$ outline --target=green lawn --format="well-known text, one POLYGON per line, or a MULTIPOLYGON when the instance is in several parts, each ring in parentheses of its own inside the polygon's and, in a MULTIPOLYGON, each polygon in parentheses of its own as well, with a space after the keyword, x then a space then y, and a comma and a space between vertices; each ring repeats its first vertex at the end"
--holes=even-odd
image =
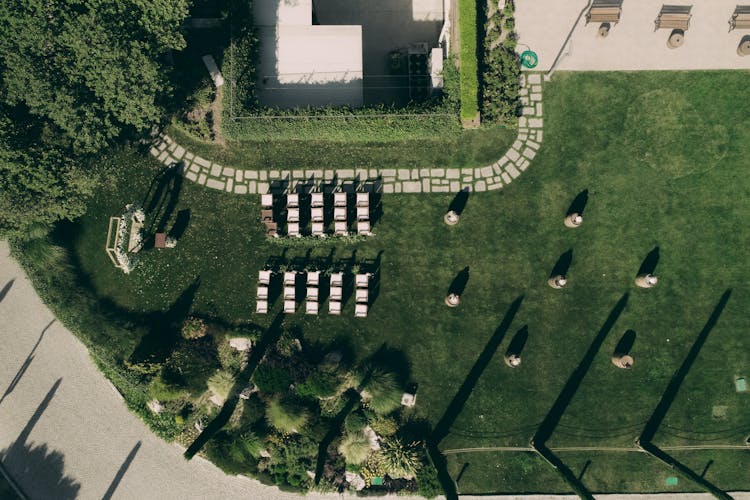
MULTIPOLYGON (((440 446, 443 450, 495 446, 526 446, 618 301, 628 293, 627 304, 604 341, 548 444, 552 447, 581 446, 631 447, 727 288, 732 294, 668 411, 654 442, 660 445, 741 444, 749 433, 750 395, 733 391, 734 375, 750 376, 750 363, 746 248, 748 243, 750 130, 745 125, 750 103, 744 98, 748 73, 742 72, 557 74, 545 89, 544 145, 529 169, 517 181, 498 192, 472 194, 457 227, 442 224, 451 195, 390 195, 383 197, 383 216, 373 229, 378 236, 355 246, 319 245, 310 257, 350 258, 355 248, 357 259, 381 257, 381 290, 367 319, 354 319, 351 300, 340 317, 294 315, 286 318, 312 340, 348 339, 361 359, 385 344, 404 352, 410 363, 411 379, 419 384, 417 414, 437 423, 488 343, 514 300, 522 296, 520 309, 440 446), (636 289, 633 280, 643 258, 659 245, 658 286, 651 290, 636 289), (617 370, 609 361, 616 344, 627 329, 636 331, 633 370, 617 370), (569 285, 563 291, 549 288, 545 282, 559 255, 572 248, 569 285), (581 229, 566 229, 561 221, 574 196, 586 188, 590 194, 581 229), (511 339, 524 325, 529 329, 521 367, 511 371, 501 359, 511 339), (471 276, 459 308, 445 308, 443 299, 453 276, 468 265, 471 276), (724 419, 712 419, 712 407, 728 406, 724 419)), ((121 212, 123 204, 144 199, 158 168, 149 157, 123 152, 117 159, 119 169, 76 226, 71 244, 81 271, 99 296, 118 307, 141 313, 165 310, 199 277, 192 309, 199 314, 268 325, 274 315, 254 315, 255 275, 269 257, 282 255, 283 247, 265 242, 258 220, 259 199, 216 192, 183 182, 175 212, 190 209, 190 223, 176 250, 142 252, 140 268, 126 276, 113 268, 103 250, 108 218, 121 212)), ((448 455, 453 478, 469 462, 458 488, 465 493, 570 491, 557 474, 536 455, 505 453, 448 455)), ((639 453, 575 453, 559 453, 577 475, 592 460, 582 479, 593 491, 669 491, 663 477, 671 472, 654 459, 639 453)), ((235 167, 316 165, 359 166, 354 146, 327 145, 311 156, 296 145, 269 145, 267 150, 260 143, 219 152, 195 147, 207 157, 235 167)), ((723 488, 750 488, 746 473, 750 450, 673 453, 700 474, 708 460, 714 460, 705 477, 723 488)), ((508 142, 504 131, 498 139, 484 141, 481 151, 434 147, 452 159, 444 164, 468 162, 491 155, 491 143, 502 149, 508 142)), ((392 155, 384 146, 368 165, 389 166, 422 165, 421 154, 392 155)), ((698 486, 681 477, 675 491, 696 491, 698 486)), ((305 256, 305 247, 288 248, 286 258, 305 256)), ((131 346, 137 339, 118 339, 131 346)))

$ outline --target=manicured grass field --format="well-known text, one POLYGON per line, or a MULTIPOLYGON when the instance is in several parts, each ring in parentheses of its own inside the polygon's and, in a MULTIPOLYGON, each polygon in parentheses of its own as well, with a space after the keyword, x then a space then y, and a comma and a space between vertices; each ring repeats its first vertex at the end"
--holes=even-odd
MULTIPOLYGON (((597 335, 605 337, 552 435, 549 447, 631 447, 727 289, 732 291, 677 393, 654 440, 659 445, 741 445, 750 433, 750 394, 735 393, 734 376, 750 376, 750 358, 746 248, 748 243, 750 130, 745 126, 750 104, 745 97, 747 72, 680 73, 557 74, 545 88, 545 139, 540 153, 524 175, 498 192, 472 194, 458 225, 450 228, 441 222, 452 195, 384 195, 382 216, 373 229, 378 236, 355 246, 316 245, 309 256, 365 259, 380 257, 380 292, 367 319, 354 319, 351 299, 341 317, 292 315, 285 321, 302 329, 309 339, 347 338, 361 359, 385 344, 404 352, 410 363, 411 379, 419 385, 416 411, 436 425, 442 418, 451 425, 441 450, 527 445, 597 335), (658 245, 660 256, 656 270, 661 282, 652 290, 636 289, 633 280, 645 256, 658 245), (634 369, 616 369, 609 360, 625 330, 635 330, 634 369), (511 340, 524 325, 529 330, 521 367, 512 370, 501 359, 511 340), (545 282, 560 255, 572 249, 568 287, 553 291, 545 282), (566 229, 561 222, 573 198, 586 188, 589 197, 580 229, 566 229), (469 280, 459 308, 446 308, 442 301, 454 276, 468 266, 469 280), (473 370, 487 344, 499 344, 483 370, 473 370), (465 404, 449 405, 463 383, 465 404), (713 406, 727 406, 724 418, 712 418, 713 406), (512 321, 507 331, 498 328, 506 314, 512 321), (516 314, 508 314, 512 303, 521 300, 516 314), (620 314, 612 313, 617 303, 626 303, 620 314), (616 321, 602 331, 609 315, 616 321)), ((108 218, 121 212, 125 203, 143 200, 158 169, 146 156, 123 153, 119 158, 119 171, 80 221, 72 246, 83 272, 99 296, 123 308, 142 313, 167 309, 197 278, 201 279, 192 305, 195 312, 231 321, 250 320, 266 326, 275 315, 254 315, 255 277, 268 258, 284 254, 284 247, 266 242, 260 228, 258 198, 218 193, 184 181, 169 223, 180 210, 190 210, 190 222, 176 250, 142 252, 140 268, 126 276, 113 268, 103 250, 108 218)), ((455 480, 465 463, 469 463, 458 485, 462 493, 519 492, 566 492, 570 489, 551 468, 535 454, 514 452, 448 453, 448 467, 455 480)), ((642 452, 576 452, 558 454, 577 475, 591 461, 581 480, 595 492, 696 491, 701 488, 681 476, 677 487, 665 487, 665 476, 675 473, 642 452)), ((670 452, 699 474, 711 459, 705 478, 721 488, 750 488, 750 450, 670 452)), ((219 157, 199 154, 238 167, 260 165, 242 148, 219 157)), ((285 258, 304 257, 307 249, 297 246, 286 251, 285 258)), ((264 166, 281 166, 270 156, 264 166)))

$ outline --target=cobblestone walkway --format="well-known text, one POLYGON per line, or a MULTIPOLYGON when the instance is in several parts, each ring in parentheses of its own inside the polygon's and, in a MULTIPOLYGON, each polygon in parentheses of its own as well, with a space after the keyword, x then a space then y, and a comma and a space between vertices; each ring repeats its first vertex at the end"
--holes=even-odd
POLYGON ((181 162, 183 175, 188 179, 210 188, 240 194, 262 194, 268 192, 273 181, 287 180, 293 186, 300 182, 306 183, 311 180, 329 182, 335 178, 342 182, 357 179, 361 181, 380 179, 383 193, 410 193, 457 192, 466 188, 477 192, 500 189, 520 176, 528 167, 537 154, 543 139, 542 78, 540 74, 521 75, 521 98, 523 105, 523 115, 519 119, 519 132, 516 140, 508 151, 494 163, 478 168, 366 169, 336 169, 244 170, 218 164, 190 153, 163 133, 158 135, 149 152, 165 165, 181 162))

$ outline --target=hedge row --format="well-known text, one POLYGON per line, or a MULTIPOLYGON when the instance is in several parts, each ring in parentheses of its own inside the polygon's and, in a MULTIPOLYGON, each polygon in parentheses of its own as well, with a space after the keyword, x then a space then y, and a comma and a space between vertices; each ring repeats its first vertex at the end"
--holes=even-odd
POLYGON ((479 110, 478 97, 478 86, 477 35, 477 0, 458 0, 459 14, 460 60, 461 117, 463 119, 469 120, 475 118, 479 110))
POLYGON ((515 123, 520 112, 521 108, 519 97, 520 85, 520 61, 516 51, 516 41, 513 0, 506 0, 503 10, 491 9, 485 28, 484 51, 482 66, 482 81, 481 85, 482 103, 482 118, 483 122, 510 123, 515 123))

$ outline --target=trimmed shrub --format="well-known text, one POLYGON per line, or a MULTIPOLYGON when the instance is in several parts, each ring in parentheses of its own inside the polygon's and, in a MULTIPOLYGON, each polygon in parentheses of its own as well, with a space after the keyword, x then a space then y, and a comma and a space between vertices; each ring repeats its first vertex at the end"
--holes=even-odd
POLYGON ((335 395, 342 383, 341 377, 336 372, 332 371, 318 370, 309 375, 307 379, 296 387, 296 391, 300 396, 312 398, 327 398, 335 395))
POLYGON ((431 464, 425 463, 417 470, 416 479, 419 495, 430 499, 443 494, 444 492, 438 478, 437 469, 431 464))
POLYGON ((253 380, 259 390, 265 393, 270 393, 283 392, 287 391, 292 381, 290 374, 286 370, 264 364, 257 368, 253 376, 253 380))
POLYGON ((309 419, 309 414, 305 408, 294 401, 289 399, 282 399, 277 397, 269 400, 266 409, 266 419, 269 425, 281 432, 285 434, 293 434, 298 432, 306 424, 309 419))

